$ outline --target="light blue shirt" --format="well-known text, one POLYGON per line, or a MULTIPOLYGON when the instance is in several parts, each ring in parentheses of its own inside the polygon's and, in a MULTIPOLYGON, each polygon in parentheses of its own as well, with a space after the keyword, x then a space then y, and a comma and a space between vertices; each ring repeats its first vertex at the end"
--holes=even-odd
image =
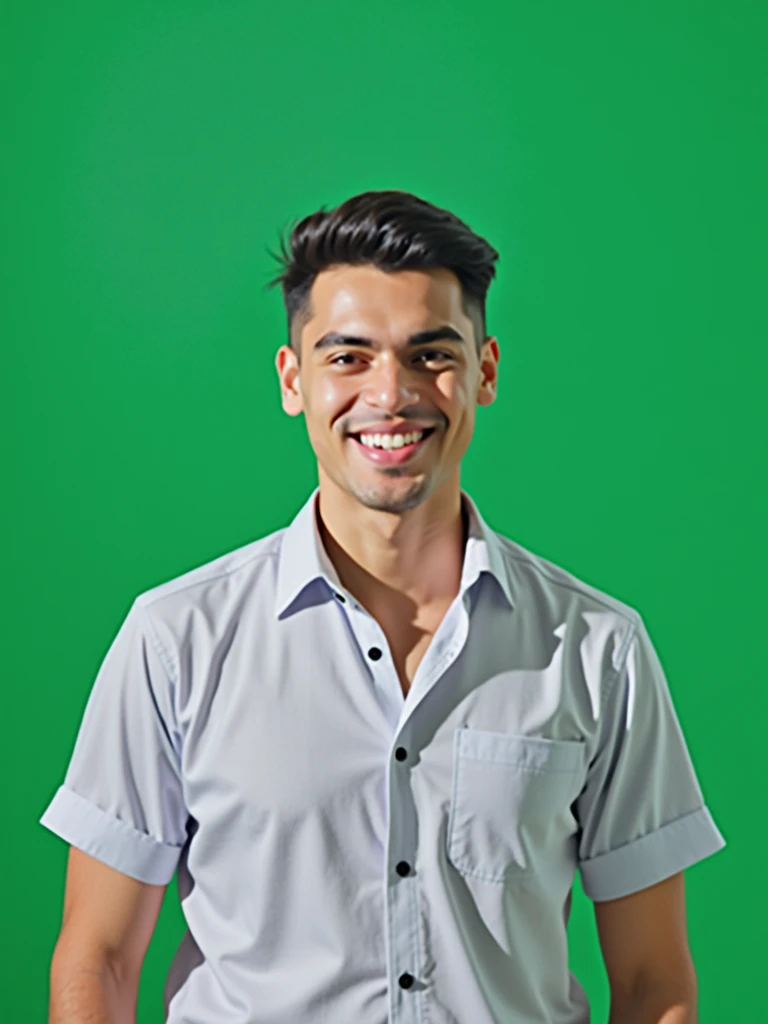
POLYGON ((586 896, 595 901, 615 899, 665 880, 726 846, 702 795, 659 659, 638 612, 490 529, 464 490, 469 526, 460 590, 433 637, 405 697, 381 626, 340 583, 316 525, 318 487, 289 525, 136 596, 97 673, 65 777, 40 821, 64 840, 128 876, 159 885, 176 878, 187 929, 169 969, 164 994, 166 1022, 181 1024, 589 1024, 586 992, 569 969, 566 930, 576 869, 586 896))

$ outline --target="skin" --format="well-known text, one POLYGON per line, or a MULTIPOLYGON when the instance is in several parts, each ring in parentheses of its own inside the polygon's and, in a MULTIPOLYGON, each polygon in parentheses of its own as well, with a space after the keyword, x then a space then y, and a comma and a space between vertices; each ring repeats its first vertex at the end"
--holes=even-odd
POLYGON ((465 542, 460 492, 460 464, 474 431, 476 405, 488 405, 495 400, 499 347, 496 338, 488 336, 477 354, 473 322, 462 310, 460 283, 454 272, 444 269, 385 272, 373 266, 339 265, 318 273, 310 293, 310 317, 299 323, 293 340, 301 353, 301 367, 292 346, 282 345, 276 357, 283 409, 291 417, 304 413, 309 439, 318 461, 319 505, 318 526, 326 548, 344 586, 371 611, 397 615, 400 608, 415 620, 414 607, 427 617, 430 609, 446 609, 459 591, 465 542), (418 455, 403 466, 379 467, 368 460, 347 433, 381 422, 399 423, 405 420, 433 424, 438 428, 418 455), (377 350, 341 345, 313 352, 314 342, 330 330, 371 338, 380 346, 377 350), (410 334, 448 324, 460 332, 465 344, 442 339, 408 350, 403 343, 410 334))

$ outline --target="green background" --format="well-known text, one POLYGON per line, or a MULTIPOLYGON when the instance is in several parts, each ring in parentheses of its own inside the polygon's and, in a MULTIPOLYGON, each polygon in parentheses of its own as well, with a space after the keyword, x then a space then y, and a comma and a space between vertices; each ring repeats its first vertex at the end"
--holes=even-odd
MULTIPOLYGON (((502 253, 488 299, 488 327, 500 344, 498 401, 479 413, 461 479, 491 527, 638 609, 656 643, 707 802, 729 846, 686 872, 689 936, 699 978, 701 1024, 765 1022, 766 694, 766 288, 768 221, 768 6, 761 2, 511 3, 262 4, 238 2, 45 3, 15 0, 0 11, 2 123, 3 548, 2 667, 5 836, 0 1016, 17 1024, 46 1021, 49 963, 60 925, 67 846, 37 822, 63 777, 96 670, 136 594, 288 523, 318 481, 304 421, 283 414, 274 359, 286 331, 280 290, 262 290, 277 267, 267 253, 288 220, 370 188, 404 188, 453 210, 502 253)), ((608 990, 591 909, 578 877, 569 932, 572 967, 591 997, 593 1024, 608 1020, 608 990)), ((159 1024, 164 974, 184 927, 173 880, 146 958, 139 998, 138 1024, 159 1024)))

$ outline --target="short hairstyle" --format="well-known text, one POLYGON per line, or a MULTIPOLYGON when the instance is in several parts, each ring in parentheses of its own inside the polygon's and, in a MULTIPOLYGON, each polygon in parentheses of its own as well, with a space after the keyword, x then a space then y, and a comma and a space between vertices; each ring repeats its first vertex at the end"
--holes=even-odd
POLYGON ((329 212, 323 207, 292 226, 288 243, 281 233, 279 254, 266 249, 281 265, 280 273, 266 284, 265 289, 281 283, 288 324, 288 343, 301 363, 300 337, 302 328, 311 317, 310 291, 317 274, 330 266, 372 264, 384 271, 415 269, 446 268, 455 273, 461 285, 463 311, 473 322, 477 354, 486 338, 485 299, 500 254, 454 214, 408 192, 400 190, 364 191, 346 200, 329 212))

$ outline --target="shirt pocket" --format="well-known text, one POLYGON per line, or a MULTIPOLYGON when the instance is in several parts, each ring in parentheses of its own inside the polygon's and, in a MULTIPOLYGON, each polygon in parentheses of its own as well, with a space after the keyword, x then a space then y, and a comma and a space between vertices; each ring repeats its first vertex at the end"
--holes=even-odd
POLYGON ((554 739, 502 733, 465 727, 455 731, 452 793, 447 835, 447 857, 459 872, 493 882, 523 879, 546 869, 548 859, 562 855, 563 845, 579 825, 569 809, 581 790, 586 741, 554 739))

